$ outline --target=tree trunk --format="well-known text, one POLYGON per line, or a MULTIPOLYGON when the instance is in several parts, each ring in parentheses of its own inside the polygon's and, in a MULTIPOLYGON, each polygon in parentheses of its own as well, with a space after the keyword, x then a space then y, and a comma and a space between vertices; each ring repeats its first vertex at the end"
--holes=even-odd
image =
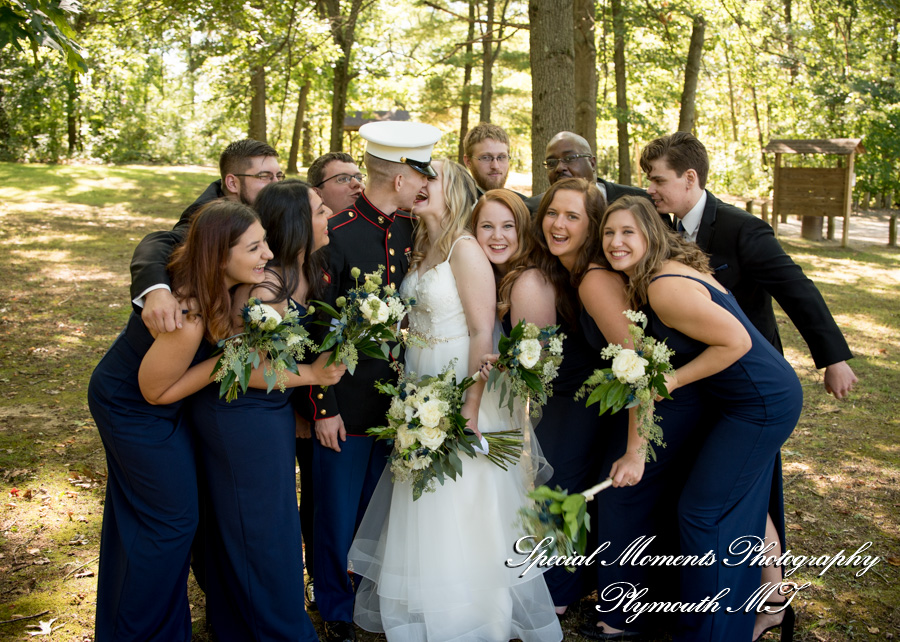
POLYGON ((312 131, 309 122, 306 122, 304 126, 302 140, 302 162, 303 166, 308 167, 314 160, 312 149, 312 131))
POLYGON ((699 15, 694 17, 685 74, 684 87, 682 95, 678 131, 691 133, 694 128, 696 116, 696 93, 701 63, 705 29, 705 19, 699 15))
POLYGON ((248 137, 263 142, 267 142, 266 101, 266 86, 265 67, 259 66, 252 69, 251 84, 251 106, 248 133, 248 137))
POLYGON ((621 0, 611 0, 611 7, 614 30, 614 57, 616 88, 618 158, 619 170, 618 180, 620 184, 631 185, 631 179, 630 148, 628 126, 629 115, 627 100, 627 82, 625 60, 625 29, 624 10, 621 0))
POLYGON ((66 112, 68 147, 68 156, 72 156, 75 152, 81 148, 80 142, 78 138, 78 116, 77 112, 79 95, 77 83, 78 75, 74 70, 70 70, 68 79, 66 83, 67 98, 66 103, 66 112))
POLYGON ((487 17, 484 34, 482 40, 482 78, 480 112, 480 121, 488 124, 491 120, 491 107, 493 92, 492 72, 494 57, 493 47, 495 6, 495 0, 487 0, 487 17))
POLYGON ((791 85, 793 86, 799 71, 797 59, 795 51, 793 31, 792 20, 792 0, 783 0, 785 24, 786 28, 786 40, 790 62, 790 69, 791 85))
POLYGON ((291 146, 289 154, 288 167, 287 172, 291 174, 299 174, 298 163, 297 164, 300 145, 302 132, 303 132, 306 115, 308 95, 311 87, 311 81, 306 80, 300 90, 292 135, 291 146))
POLYGON ((547 143, 552 136, 561 131, 573 130, 575 122, 574 93, 574 39, 572 27, 573 0, 529 0, 530 46, 530 60, 532 71, 532 155, 533 193, 538 194, 546 190, 549 185, 546 173, 541 167, 547 143))
POLYGON ((592 152, 596 154, 598 85, 597 56, 595 41, 595 0, 574 0, 573 22, 574 32, 575 80, 575 132, 587 140, 592 152))
POLYGON ((766 154, 762 151, 765 146, 763 133, 760 120, 757 96, 755 85, 751 82, 751 87, 750 85, 755 122, 758 134, 758 139, 760 147, 761 159, 762 164, 765 168, 767 165, 766 154))
POLYGON ((473 43, 475 35, 475 4, 476 0, 469 0, 469 25, 467 35, 461 110, 458 156, 458 162, 462 164, 464 161, 464 141, 469 129, 469 115, 471 104, 471 95, 472 61, 474 49, 473 43))
POLYGON ((345 56, 335 63, 334 73, 330 141, 329 151, 343 151, 343 128, 346 111, 347 95, 350 80, 349 65, 349 57, 345 56))
POLYGON ((345 4, 346 13, 342 12, 340 0, 319 0, 317 5, 320 17, 329 19, 333 40, 341 51, 340 57, 334 61, 332 116, 329 151, 343 151, 343 130, 347 101, 347 92, 353 75, 350 70, 352 48, 355 41, 355 29, 363 0, 352 0, 349 7, 345 4))
POLYGON ((730 50, 727 38, 724 42, 724 48, 727 74, 729 98, 730 104, 731 123, 732 129, 733 139, 734 143, 738 141, 738 134, 733 83, 730 56, 730 50))

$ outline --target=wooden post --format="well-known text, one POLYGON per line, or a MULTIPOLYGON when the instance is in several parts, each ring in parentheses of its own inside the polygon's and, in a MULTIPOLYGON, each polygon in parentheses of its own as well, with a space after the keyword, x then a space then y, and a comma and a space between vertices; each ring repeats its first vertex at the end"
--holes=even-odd
POLYGON ((761 217, 764 222, 769 222, 768 202, 767 200, 763 200, 761 208, 761 217))
POLYGON ((888 245, 891 247, 897 247, 897 214, 895 214, 890 217, 889 230, 889 238, 888 245))
POLYGON ((748 213, 752 215, 753 213, 754 204, 754 200, 752 198, 748 198, 746 201, 745 205, 745 209, 748 213))
POLYGON ((832 215, 827 218, 827 240, 834 240, 835 227, 834 218, 832 215))
POLYGON ((855 151, 851 151, 848 157, 846 166, 845 187, 844 220, 842 234, 842 247, 847 247, 849 240, 849 227, 851 210, 852 196, 853 178, 855 159, 855 151))
POLYGON ((782 222, 786 222, 786 216, 779 211, 778 204, 781 176, 781 154, 776 152, 775 157, 774 186, 774 193, 772 219, 772 227, 775 235, 777 238, 778 230, 779 216, 782 216, 782 222))

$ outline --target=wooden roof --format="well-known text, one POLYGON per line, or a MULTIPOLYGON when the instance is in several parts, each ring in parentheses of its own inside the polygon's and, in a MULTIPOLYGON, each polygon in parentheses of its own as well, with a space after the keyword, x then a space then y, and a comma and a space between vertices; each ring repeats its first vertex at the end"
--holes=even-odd
POLYGON ((781 139, 771 140, 763 151, 767 153, 788 153, 821 154, 849 155, 853 153, 864 153, 865 149, 861 143, 861 139, 840 138, 838 139, 781 139))

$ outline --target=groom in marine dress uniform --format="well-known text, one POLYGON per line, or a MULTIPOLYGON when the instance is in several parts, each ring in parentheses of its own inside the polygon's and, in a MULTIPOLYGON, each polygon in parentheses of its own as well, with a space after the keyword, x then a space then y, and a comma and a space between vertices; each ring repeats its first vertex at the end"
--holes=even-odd
MULTIPOLYGON (((388 362, 360 355, 357 370, 326 390, 312 387, 309 398, 315 412, 317 440, 314 444, 313 469, 315 509, 314 538, 316 565, 315 599, 325 626, 325 639, 331 642, 344 642, 356 639, 353 621, 354 588, 347 571, 347 559, 353 536, 384 468, 390 448, 366 434, 368 428, 382 424, 391 399, 375 390, 374 381, 396 379, 388 362)), ((328 301, 332 303, 357 283, 350 271, 357 267, 363 275, 384 266, 383 283, 398 288, 409 267, 414 219, 409 211, 435 171, 430 165, 432 149, 442 133, 430 125, 408 122, 382 122, 365 124, 358 133, 367 141, 365 164, 369 181, 354 205, 329 219, 328 301)))

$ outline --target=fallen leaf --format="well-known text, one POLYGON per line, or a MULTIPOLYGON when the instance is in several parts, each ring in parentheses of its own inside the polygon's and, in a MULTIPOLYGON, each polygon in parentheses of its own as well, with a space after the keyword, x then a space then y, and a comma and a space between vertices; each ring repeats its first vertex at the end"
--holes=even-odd
POLYGON ((900 557, 889 557, 885 559, 890 565, 895 566, 900 566, 900 557))
POLYGON ((90 570, 86 570, 78 572, 74 576, 74 578, 76 578, 93 577, 94 573, 90 570))
POLYGON ((871 634, 876 634, 880 633, 880 629, 877 627, 872 626, 874 627, 868 627, 867 631, 871 634))
POLYGON ((39 629, 36 631, 27 631, 28 634, 33 636, 42 635, 50 635, 55 630, 61 628, 62 624, 54 628, 52 625, 58 618, 53 618, 48 621, 39 621, 39 624, 35 625, 27 625, 26 628, 32 628, 39 629))
POLYGON ((797 524, 790 524, 786 527, 790 530, 797 531, 803 531, 803 527, 801 525, 797 524))

